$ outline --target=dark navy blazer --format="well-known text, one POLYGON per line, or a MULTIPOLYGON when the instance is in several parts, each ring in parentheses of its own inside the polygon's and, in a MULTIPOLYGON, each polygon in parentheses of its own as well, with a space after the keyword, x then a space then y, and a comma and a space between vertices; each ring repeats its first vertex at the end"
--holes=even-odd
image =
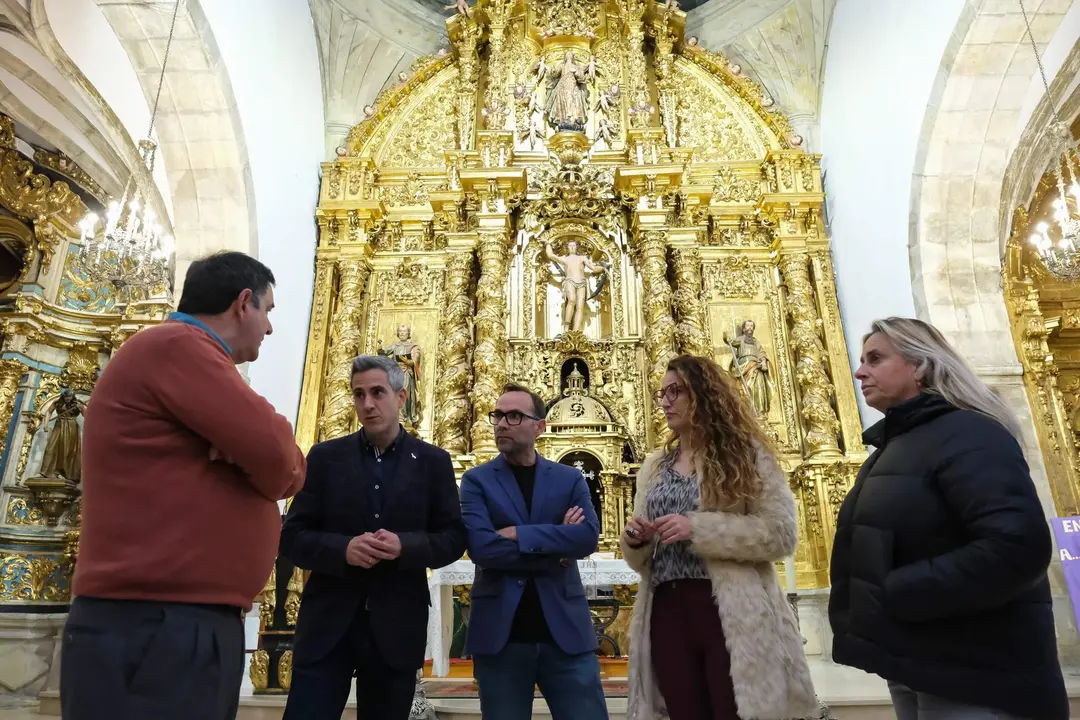
POLYGON ((462 517, 467 528, 469 557, 477 568, 471 592, 471 610, 466 647, 468 654, 493 654, 502 650, 507 642, 511 625, 527 579, 535 580, 543 612, 554 640, 565 653, 576 654, 594 651, 598 643, 576 562, 562 563, 561 559, 574 560, 587 557, 598 549, 599 525, 587 484, 579 470, 538 457, 531 513, 527 513, 524 499, 509 463, 502 455, 465 473, 461 483, 462 517), (584 511, 584 522, 574 525, 562 524, 566 511, 576 505, 584 511), (518 541, 502 537, 495 531, 516 525, 518 541))

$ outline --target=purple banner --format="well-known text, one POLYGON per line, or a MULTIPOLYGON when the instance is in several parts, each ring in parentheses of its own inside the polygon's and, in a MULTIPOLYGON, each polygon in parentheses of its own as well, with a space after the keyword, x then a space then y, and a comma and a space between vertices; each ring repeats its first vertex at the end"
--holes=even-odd
POLYGON ((1055 537, 1058 553, 1063 569, 1066 582, 1078 628, 1080 628, 1080 517, 1067 517, 1063 518, 1053 518, 1051 521, 1055 537))

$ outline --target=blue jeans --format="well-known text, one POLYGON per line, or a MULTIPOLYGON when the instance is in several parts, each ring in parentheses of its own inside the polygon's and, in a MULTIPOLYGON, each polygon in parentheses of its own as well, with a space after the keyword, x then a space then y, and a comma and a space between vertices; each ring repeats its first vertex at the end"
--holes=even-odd
POLYGON ((550 709, 553 720, 608 720, 608 714, 600 677, 598 660, 593 652, 570 656, 553 644, 508 643, 500 653, 492 655, 473 655, 474 677, 478 681, 482 718, 494 720, 531 720, 534 695, 534 687, 538 686, 550 709))
POLYGON ((898 720, 1023 720, 1001 710, 966 705, 925 693, 914 691, 901 684, 890 682, 889 687, 898 720))

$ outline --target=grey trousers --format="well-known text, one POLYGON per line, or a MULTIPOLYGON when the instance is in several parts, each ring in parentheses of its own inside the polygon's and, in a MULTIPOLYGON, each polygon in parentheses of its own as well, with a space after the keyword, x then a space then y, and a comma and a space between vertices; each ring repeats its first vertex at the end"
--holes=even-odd
POLYGON ((171 603, 124 601, 78 598, 72 604, 62 641, 60 694, 63 720, 235 720, 244 665, 244 634, 239 608, 171 603))
POLYGON ((912 690, 903 685, 889 682, 889 687, 897 720, 1024 720, 1019 717, 1000 710, 973 706, 954 702, 940 697, 912 690))

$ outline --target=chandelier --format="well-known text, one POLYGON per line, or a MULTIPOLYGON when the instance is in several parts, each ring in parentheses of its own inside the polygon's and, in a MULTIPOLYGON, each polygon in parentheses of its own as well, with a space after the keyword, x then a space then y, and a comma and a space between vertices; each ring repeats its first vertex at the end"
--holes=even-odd
POLYGON ((110 284, 130 300, 133 291, 153 291, 158 288, 171 286, 171 261, 174 245, 172 237, 166 232, 155 213, 146 201, 150 191, 142 189, 152 185, 157 144, 152 138, 180 3, 175 4, 147 137, 139 142, 139 152, 143 167, 134 169, 119 201, 110 202, 104 219, 93 213, 88 213, 80 223, 81 237, 80 266, 89 281, 110 284), (140 175, 146 180, 140 184, 140 175))
POLYGON ((1054 171, 1056 182, 1056 197, 1052 200, 1053 216, 1053 227, 1048 221, 1036 224, 1030 239, 1048 272, 1061 280, 1074 281, 1080 279, 1080 219, 1075 217, 1069 206, 1069 196, 1075 205, 1080 203, 1080 184, 1077 180, 1077 159, 1076 144, 1069 125, 1062 121, 1052 98, 1044 67, 1036 44, 1023 0, 1018 0, 1052 114, 1052 122, 1048 130, 1054 159, 1054 171))

